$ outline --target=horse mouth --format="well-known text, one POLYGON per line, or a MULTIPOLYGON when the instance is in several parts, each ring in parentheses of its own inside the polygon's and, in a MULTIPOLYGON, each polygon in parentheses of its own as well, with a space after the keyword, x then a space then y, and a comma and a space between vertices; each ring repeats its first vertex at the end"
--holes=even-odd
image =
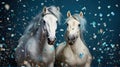
POLYGON ((70 45, 73 45, 74 43, 74 41, 68 41, 69 46, 70 45))
POLYGON ((53 45, 55 41, 48 41, 48 44, 53 45))

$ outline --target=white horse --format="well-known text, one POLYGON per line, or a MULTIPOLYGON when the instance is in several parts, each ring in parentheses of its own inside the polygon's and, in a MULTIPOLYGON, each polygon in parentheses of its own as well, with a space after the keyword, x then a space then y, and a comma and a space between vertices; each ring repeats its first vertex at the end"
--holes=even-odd
POLYGON ((56 39, 56 35, 57 23, 60 22, 60 16, 61 14, 59 8, 54 6, 49 6, 51 7, 44 7, 42 12, 33 19, 33 20, 27 28, 24 33, 22 37, 20 38, 19 43, 16 49, 16 60, 18 64, 18 66, 22 66, 33 67, 37 66, 44 67, 54 67, 55 56, 54 43, 56 39))
POLYGON ((56 49, 56 62, 62 63, 60 64, 63 66, 64 66, 63 64, 64 62, 65 66, 71 67, 75 67, 79 66, 84 67, 90 67, 92 59, 92 57, 88 49, 85 44, 84 39, 83 41, 83 36, 82 34, 84 30, 85 32, 85 27, 86 21, 83 16, 83 14, 81 11, 80 14, 77 14, 71 15, 70 11, 67 12, 67 17, 68 17, 66 21, 67 27, 67 29, 65 35, 66 42, 64 42, 60 43, 58 47, 56 49))

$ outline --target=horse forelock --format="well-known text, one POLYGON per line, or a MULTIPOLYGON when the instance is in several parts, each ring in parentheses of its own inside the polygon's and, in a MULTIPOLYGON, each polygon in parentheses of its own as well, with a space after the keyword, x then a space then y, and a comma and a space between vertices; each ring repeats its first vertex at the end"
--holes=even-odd
POLYGON ((86 19, 83 17, 82 17, 78 14, 74 14, 73 17, 75 17, 77 21, 79 21, 81 25, 80 28, 80 29, 82 32, 86 31, 86 26, 85 28, 87 21, 86 23, 86 19))
POLYGON ((61 12, 56 8, 58 7, 52 6, 51 6, 47 8, 49 12, 55 16, 58 20, 59 24, 60 22, 61 16, 61 12))

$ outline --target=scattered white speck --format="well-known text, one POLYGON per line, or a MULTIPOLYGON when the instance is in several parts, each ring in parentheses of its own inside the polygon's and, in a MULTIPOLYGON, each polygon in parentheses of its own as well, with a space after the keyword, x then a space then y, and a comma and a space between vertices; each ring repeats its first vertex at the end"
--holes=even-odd
POLYGON ((108 31, 113 32, 115 30, 110 30, 108 31))
POLYGON ((9 20, 9 17, 7 17, 7 20, 9 20))
POLYGON ((98 9, 101 9, 101 6, 98 6, 98 9))
POLYGON ((107 7, 108 9, 112 7, 110 6, 109 4, 107 7))
POLYGON ((42 7, 44 4, 45 3, 41 3, 42 7))
POLYGON ((93 49, 94 50, 96 50, 95 46, 93 49))
POLYGON ((107 17, 111 16, 109 15, 111 14, 107 14, 107 17))
POLYGON ((26 7, 25 3, 23 6, 24 7, 26 7))
POLYGON ((63 37, 65 35, 62 34, 61 36, 63 37))
POLYGON ((114 44, 110 44, 113 49, 115 46, 114 44))
POLYGON ((5 6, 4 6, 6 10, 9 10, 10 9, 10 5, 9 4, 5 4, 5 6))
POLYGON ((103 23, 104 27, 108 26, 106 24, 106 23, 103 23))
POLYGON ((14 37, 14 34, 11 34, 11 37, 14 37))
POLYGON ((12 28, 8 28, 8 30, 12 30, 12 28))
POLYGON ((101 30, 98 32, 103 33, 103 29, 99 29, 101 30))
POLYGON ((31 0, 34 1, 36 0, 31 0))
POLYGON ((91 23, 90 23, 95 29, 96 26, 96 22, 94 21, 91 23))
POLYGON ((118 7, 119 7, 117 3, 115 6, 118 7))
POLYGON ((111 15, 114 16, 116 14, 113 12, 111 12, 111 15))
POLYGON ((0 44, 1 49, 3 46, 3 44, 0 44))
POLYGON ((11 10, 11 12, 14 12, 14 10, 11 10))
POLYGON ((100 18, 100 20, 103 20, 103 18, 100 18))
POLYGON ((21 51, 24 52, 23 48, 21 51))
POLYGON ((5 2, 2 2, 2 4, 5 4, 5 2))
POLYGON ((99 23, 96 25, 100 26, 102 24, 99 23))
POLYGON ((3 36, 2 38, 3 42, 5 39, 3 36))
POLYGON ((63 8, 64 6, 65 5, 60 6, 63 8))
POLYGON ((100 4, 100 1, 97 2, 100 4))
POLYGON ((97 37, 97 36, 94 32, 93 37, 95 40, 97 37))
POLYGON ((18 0, 21 2, 23 0, 18 0))
POLYGON ((86 10, 86 7, 84 7, 80 10, 86 10))
POLYGON ((64 29, 60 29, 60 31, 64 31, 64 29))
POLYGON ((75 0, 78 2, 80 0, 75 0))
POLYGON ((104 15, 101 13, 99 13, 99 16, 102 17, 104 15))
POLYGON ((96 12, 94 15, 95 16, 97 16, 96 12))

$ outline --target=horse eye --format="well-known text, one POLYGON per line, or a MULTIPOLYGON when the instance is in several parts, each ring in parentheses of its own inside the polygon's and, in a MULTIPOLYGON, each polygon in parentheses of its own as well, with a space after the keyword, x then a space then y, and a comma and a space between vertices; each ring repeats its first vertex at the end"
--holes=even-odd
POLYGON ((80 27, 80 24, 77 25, 80 27))
POLYGON ((55 22, 58 23, 58 21, 55 22))
POLYGON ((68 22, 66 25, 68 26, 68 22))
POLYGON ((45 23, 45 21, 43 20, 44 25, 45 23))

